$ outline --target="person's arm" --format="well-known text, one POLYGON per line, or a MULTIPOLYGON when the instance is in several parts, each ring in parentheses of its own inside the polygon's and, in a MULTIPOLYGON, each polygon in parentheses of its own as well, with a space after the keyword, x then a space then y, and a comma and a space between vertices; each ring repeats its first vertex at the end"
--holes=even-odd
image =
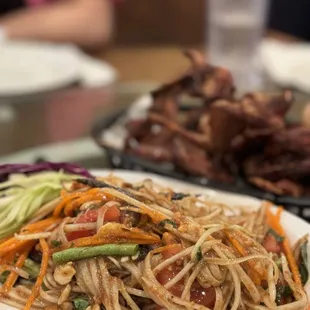
POLYGON ((110 4, 110 0, 70 0, 64 1, 62 0, 45 6, 34 8, 27 8, 10 14, 0 18, 0 24, 5 30, 8 37, 14 39, 26 39, 41 40, 59 42, 70 42, 78 45, 84 48, 97 48, 103 46, 109 39, 111 35, 113 22, 112 8, 110 4))

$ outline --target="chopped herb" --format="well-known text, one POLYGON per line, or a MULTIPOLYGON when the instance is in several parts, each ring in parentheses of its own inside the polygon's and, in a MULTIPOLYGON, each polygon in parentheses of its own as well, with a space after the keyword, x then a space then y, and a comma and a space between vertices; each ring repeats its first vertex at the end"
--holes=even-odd
POLYGON ((73 212, 74 217, 77 217, 81 212, 81 210, 79 209, 75 209, 73 212))
POLYGON ((0 276, 0 281, 3 285, 4 284, 7 278, 10 273, 9 271, 4 271, 0 276))
POLYGON ((203 256, 202 251, 200 246, 196 254, 196 260, 198 261, 202 260, 203 256))
POLYGON ((281 271, 282 269, 282 262, 281 258, 277 258, 279 259, 275 259, 277 260, 275 262, 277 266, 281 271))
POLYGON ((98 204, 94 204, 89 207, 88 210, 95 210, 99 209, 100 206, 102 206, 102 204, 100 204, 96 203, 98 204))
POLYGON ((301 260, 299 266, 299 270, 301 278, 302 283, 304 286, 307 282, 309 278, 309 272, 307 263, 308 261, 307 245, 307 241, 301 245, 300 252, 301 260))
POLYGON ((77 310, 85 310, 89 305, 89 301, 87 299, 80 297, 73 299, 74 308, 77 310))
POLYGON ((29 258, 36 262, 40 264, 42 260, 42 254, 41 252, 34 249, 30 252, 29 257, 29 258))
POLYGON ((181 200, 189 196, 189 194, 179 193, 173 193, 172 198, 171 196, 171 200, 181 200))
POLYGON ((293 293, 291 289, 287 284, 285 287, 284 285, 283 296, 286 297, 290 297, 292 294, 293 293))
POLYGON ((62 242, 58 240, 52 240, 51 242, 52 246, 56 248, 61 246, 62 244, 62 242))
POLYGON ((277 305, 281 305, 282 303, 283 298, 284 286, 277 286, 276 289, 276 298, 275 300, 277 305))
POLYGON ((140 261, 144 260, 148 253, 152 250, 153 250, 152 246, 150 245, 140 245, 139 248, 139 258, 138 256, 139 261, 140 261))
POLYGON ((284 237, 279 235, 280 234, 277 234, 274 230, 270 228, 267 232, 267 234, 269 234, 273 236, 275 238, 277 242, 282 243, 284 241, 284 237))
POLYGON ((304 286, 307 283, 309 275, 307 268, 304 264, 300 264, 299 269, 300 274, 301 278, 301 281, 304 286))
POLYGON ((281 285, 277 285, 276 288, 276 301, 277 305, 281 305, 283 301, 283 298, 286 298, 291 296, 293 292, 292 291, 290 287, 286 285, 285 286, 281 285))
POLYGON ((171 225, 172 226, 175 228, 177 228, 177 225, 174 221, 167 219, 164 220, 159 223, 159 226, 163 228, 167 225, 171 225))

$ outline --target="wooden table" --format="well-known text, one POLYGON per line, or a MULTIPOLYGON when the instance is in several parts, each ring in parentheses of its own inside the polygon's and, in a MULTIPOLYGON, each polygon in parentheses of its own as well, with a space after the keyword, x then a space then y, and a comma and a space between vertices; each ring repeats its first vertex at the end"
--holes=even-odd
MULTIPOLYGON (((127 82, 132 81, 149 81, 161 83, 166 82, 185 70, 188 65, 188 61, 182 54, 182 50, 189 48, 194 48, 206 54, 206 47, 202 45, 190 46, 187 47, 174 45, 141 45, 139 46, 113 46, 107 51, 102 52, 95 55, 98 58, 109 62, 119 71, 121 81, 127 82)), ((300 40, 295 37, 274 31, 268 31, 266 36, 283 42, 290 43, 300 42, 300 40)))
MULTIPOLYGON (((138 47, 115 47, 105 53, 96 56, 112 64, 118 71, 120 75, 120 79, 121 83, 146 82, 154 82, 158 84, 169 81, 177 76, 188 68, 188 61, 182 54, 182 49, 177 46, 142 46, 138 47)), ((290 112, 290 117, 294 120, 298 120, 306 103, 310 101, 310 95, 295 90, 295 102, 290 112)), ((285 42, 292 43, 298 41, 296 38, 276 32, 270 32, 268 36, 285 42)), ((269 91, 281 91, 281 89, 271 81, 267 79, 265 87, 269 91)), ((203 52, 203 48, 201 46, 196 48, 203 52)))
POLYGON ((117 47, 113 48, 107 52, 96 56, 108 62, 117 69, 120 74, 120 80, 123 82, 138 81, 144 81, 161 83, 169 81, 170 79, 183 72, 188 66, 188 61, 182 54, 182 48, 175 46, 140 46, 136 47, 117 47))

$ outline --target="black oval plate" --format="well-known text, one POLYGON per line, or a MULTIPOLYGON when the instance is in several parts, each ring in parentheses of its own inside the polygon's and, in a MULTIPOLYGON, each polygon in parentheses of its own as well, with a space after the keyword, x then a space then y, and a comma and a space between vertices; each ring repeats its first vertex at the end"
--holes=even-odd
POLYGON ((191 176, 172 168, 168 163, 161 163, 155 162, 130 154, 128 154, 122 150, 115 149, 104 144, 100 137, 101 137, 103 132, 111 127, 118 119, 126 114, 127 108, 122 108, 107 115, 95 123, 92 129, 91 134, 98 145, 106 151, 111 168, 125 169, 132 170, 151 172, 196 184, 196 185, 207 186, 214 189, 235 193, 247 195, 264 200, 268 200, 277 205, 282 205, 289 211, 310 222, 310 197, 301 197, 297 198, 289 196, 278 196, 272 193, 267 192, 254 187, 241 178, 239 178, 236 182, 228 184, 204 178, 191 176))

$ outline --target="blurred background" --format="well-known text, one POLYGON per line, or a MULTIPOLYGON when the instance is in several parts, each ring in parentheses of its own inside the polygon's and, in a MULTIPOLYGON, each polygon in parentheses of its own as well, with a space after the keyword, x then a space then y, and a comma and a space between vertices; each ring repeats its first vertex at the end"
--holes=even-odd
MULTIPOLYGON (((230 41, 216 42, 217 38, 226 37, 239 38, 238 48, 243 45, 251 47, 254 57, 261 46, 261 37, 270 37, 276 40, 265 44, 263 51, 265 63, 271 63, 269 73, 259 63, 259 71, 255 71, 256 59, 242 61, 248 73, 255 72, 260 79, 260 83, 245 85, 245 90, 260 89, 277 90, 287 86, 296 88, 296 102, 290 112, 290 117, 295 120, 300 118, 308 98, 308 86, 294 80, 297 71, 302 75, 299 64, 294 61, 308 56, 307 33, 298 29, 305 29, 307 17, 304 13, 309 7, 305 1, 300 1, 300 5, 293 8, 289 1, 261 1, 262 5, 247 8, 249 14, 254 14, 261 10, 261 15, 254 26, 240 26, 251 28, 227 34, 225 30, 217 29, 214 15, 226 13, 215 5, 215 1, 195 0, 127 0, 110 3, 101 11, 102 18, 97 16, 79 19, 78 9, 71 9, 65 12, 57 10, 45 12, 48 6, 64 3, 72 3, 76 0, 58 1, 41 5, 37 0, 32 2, 32 15, 24 16, 24 12, 12 9, 12 5, 19 7, 23 1, 3 1, 0 22, 0 146, 1 162, 32 161, 37 159, 82 161, 88 166, 105 166, 105 162, 100 150, 89 136, 91 129, 97 121, 119 107, 130 105, 140 96, 149 92, 162 83, 169 81, 188 69, 188 61, 182 54, 183 49, 194 48, 202 52, 209 61, 228 66, 224 61, 226 55, 218 56, 220 52, 233 50, 230 41), (88 41, 82 34, 90 39, 95 31, 87 30, 98 24, 97 28, 104 29, 108 27, 104 22, 111 19, 111 28, 103 39, 88 41), (285 45, 285 49, 289 52, 292 44, 300 49, 286 56, 292 58, 290 68, 282 67, 283 63, 287 64, 282 45, 273 45, 274 41, 285 45), (46 20, 50 17, 54 22, 54 29, 63 34, 61 38, 57 37, 46 20), (291 73, 290 80, 279 72, 278 68, 291 73), (44 31, 49 31, 47 38, 48 44, 42 44, 38 41, 46 40, 44 31), (254 41, 249 42, 249 35, 254 31, 254 41), (23 23, 33 24, 27 29, 23 23), (70 46, 61 46, 67 40, 70 46), (76 50, 75 45, 80 45, 82 49, 76 50), (60 46, 54 42, 62 41, 60 46), (68 19, 67 24, 63 20, 68 19)), ((305 76, 310 71, 304 66, 305 76)), ((220 27, 225 23, 222 18, 220 27)), ((252 80, 246 76, 245 81, 252 80)), ((302 82, 306 79, 298 77, 302 82)))
POLYGON ((149 171, 229 191, 246 193, 256 197, 270 200, 281 205, 310 221, 309 203, 310 183, 310 107, 309 103, 310 83, 310 2, 306 0, 293 1, 288 0, 0 0, 0 164, 48 161, 77 163, 89 168, 120 168, 149 171), (214 149, 206 147, 206 141, 213 142, 214 149), (220 109, 218 113, 212 114, 213 105, 220 109), (154 120, 150 121, 153 112, 158 113, 154 120), (163 84, 168 85, 155 92, 163 84), (222 99, 218 106, 217 99, 222 99))

